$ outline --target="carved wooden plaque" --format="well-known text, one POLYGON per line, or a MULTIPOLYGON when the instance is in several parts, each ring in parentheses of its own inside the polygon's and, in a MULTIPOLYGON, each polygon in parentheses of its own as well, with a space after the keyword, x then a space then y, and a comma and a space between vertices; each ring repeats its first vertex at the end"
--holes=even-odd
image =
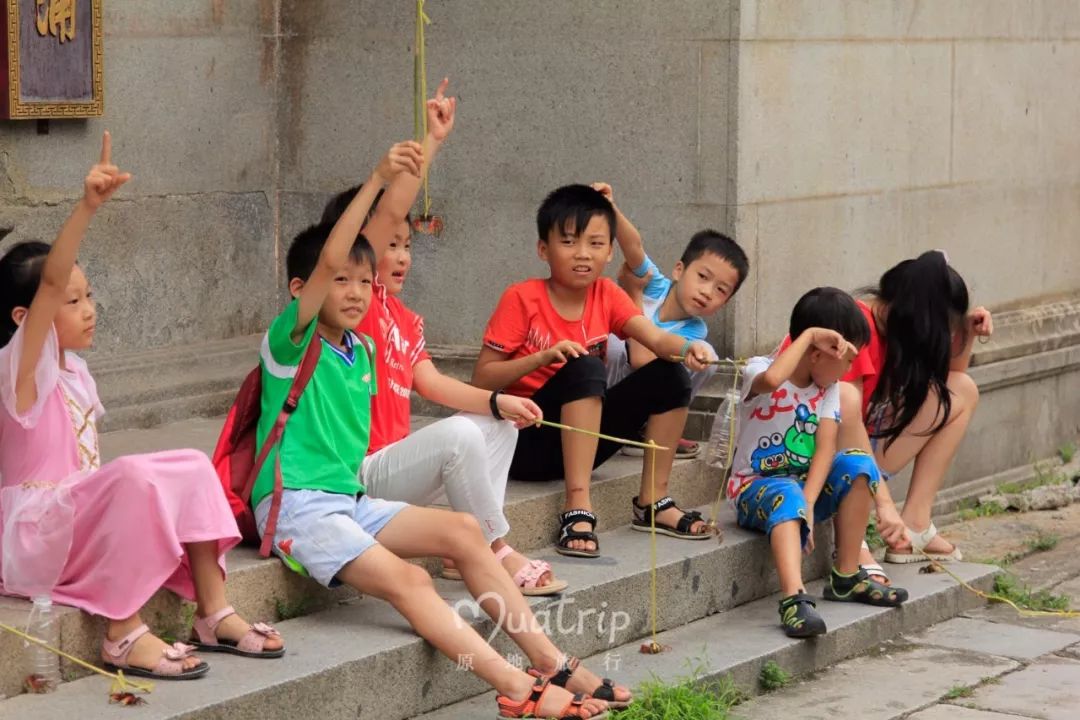
POLYGON ((103 41, 101 0, 0 0, 0 28, 4 33, 0 41, 0 119, 80 118, 101 116, 103 112, 103 41))

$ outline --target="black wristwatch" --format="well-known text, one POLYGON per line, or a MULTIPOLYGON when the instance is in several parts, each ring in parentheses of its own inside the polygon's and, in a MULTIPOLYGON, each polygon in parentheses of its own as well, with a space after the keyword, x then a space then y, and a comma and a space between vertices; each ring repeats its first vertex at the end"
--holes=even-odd
POLYGON ((497 402, 497 397, 503 392, 500 390, 496 390, 491 393, 489 401, 489 406, 493 417, 498 420, 505 420, 498 407, 497 402))

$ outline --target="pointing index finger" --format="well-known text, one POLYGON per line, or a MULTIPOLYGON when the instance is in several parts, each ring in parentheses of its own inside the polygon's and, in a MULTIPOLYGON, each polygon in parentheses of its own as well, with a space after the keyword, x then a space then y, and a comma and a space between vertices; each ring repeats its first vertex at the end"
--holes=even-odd
POLYGON ((111 136, 110 132, 106 130, 103 134, 100 161, 101 164, 111 164, 111 136))
POLYGON ((442 101, 445 95, 446 90, 448 86, 449 81, 448 77, 444 77, 440 83, 437 89, 435 96, 437 100, 442 101))

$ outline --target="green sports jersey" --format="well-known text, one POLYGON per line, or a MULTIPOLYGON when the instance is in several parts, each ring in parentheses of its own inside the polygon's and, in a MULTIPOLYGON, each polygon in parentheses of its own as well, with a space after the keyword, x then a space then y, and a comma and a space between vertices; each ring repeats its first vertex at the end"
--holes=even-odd
POLYGON ((360 466, 368 447, 370 432, 370 400, 377 390, 370 338, 346 332, 344 352, 316 335, 316 322, 312 321, 299 344, 293 342, 292 335, 298 321, 298 301, 294 300, 271 324, 263 340, 260 352, 262 379, 261 411, 257 428, 258 452, 271 429, 287 396, 308 344, 313 341, 324 343, 315 371, 287 423, 281 442, 269 455, 258 476, 251 497, 253 507, 273 491, 275 457, 280 454, 284 488, 309 489, 352 495, 365 491, 359 479, 360 466))

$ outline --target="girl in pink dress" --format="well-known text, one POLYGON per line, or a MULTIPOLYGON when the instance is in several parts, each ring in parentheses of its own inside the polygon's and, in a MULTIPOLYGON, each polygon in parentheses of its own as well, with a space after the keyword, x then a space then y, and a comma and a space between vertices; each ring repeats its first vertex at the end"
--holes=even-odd
POLYGON ((228 652, 251 657, 280 657, 285 651, 279 634, 266 624, 249 625, 228 606, 224 589, 224 555, 241 537, 212 466, 203 454, 186 450, 124 457, 101 466, 95 421, 104 413, 86 363, 72 352, 90 347, 97 317, 86 276, 76 264, 78 249, 93 214, 131 176, 110 163, 111 139, 105 132, 100 160, 85 179, 85 191, 52 247, 32 241, 15 245, 0 261, 0 592, 31 597, 44 596, 109 619, 101 655, 107 666, 122 668, 129 674, 165 679, 183 679, 204 675, 209 665, 192 655, 193 650, 228 652), (197 603, 194 642, 169 645, 151 634, 137 612, 161 586, 197 603))

